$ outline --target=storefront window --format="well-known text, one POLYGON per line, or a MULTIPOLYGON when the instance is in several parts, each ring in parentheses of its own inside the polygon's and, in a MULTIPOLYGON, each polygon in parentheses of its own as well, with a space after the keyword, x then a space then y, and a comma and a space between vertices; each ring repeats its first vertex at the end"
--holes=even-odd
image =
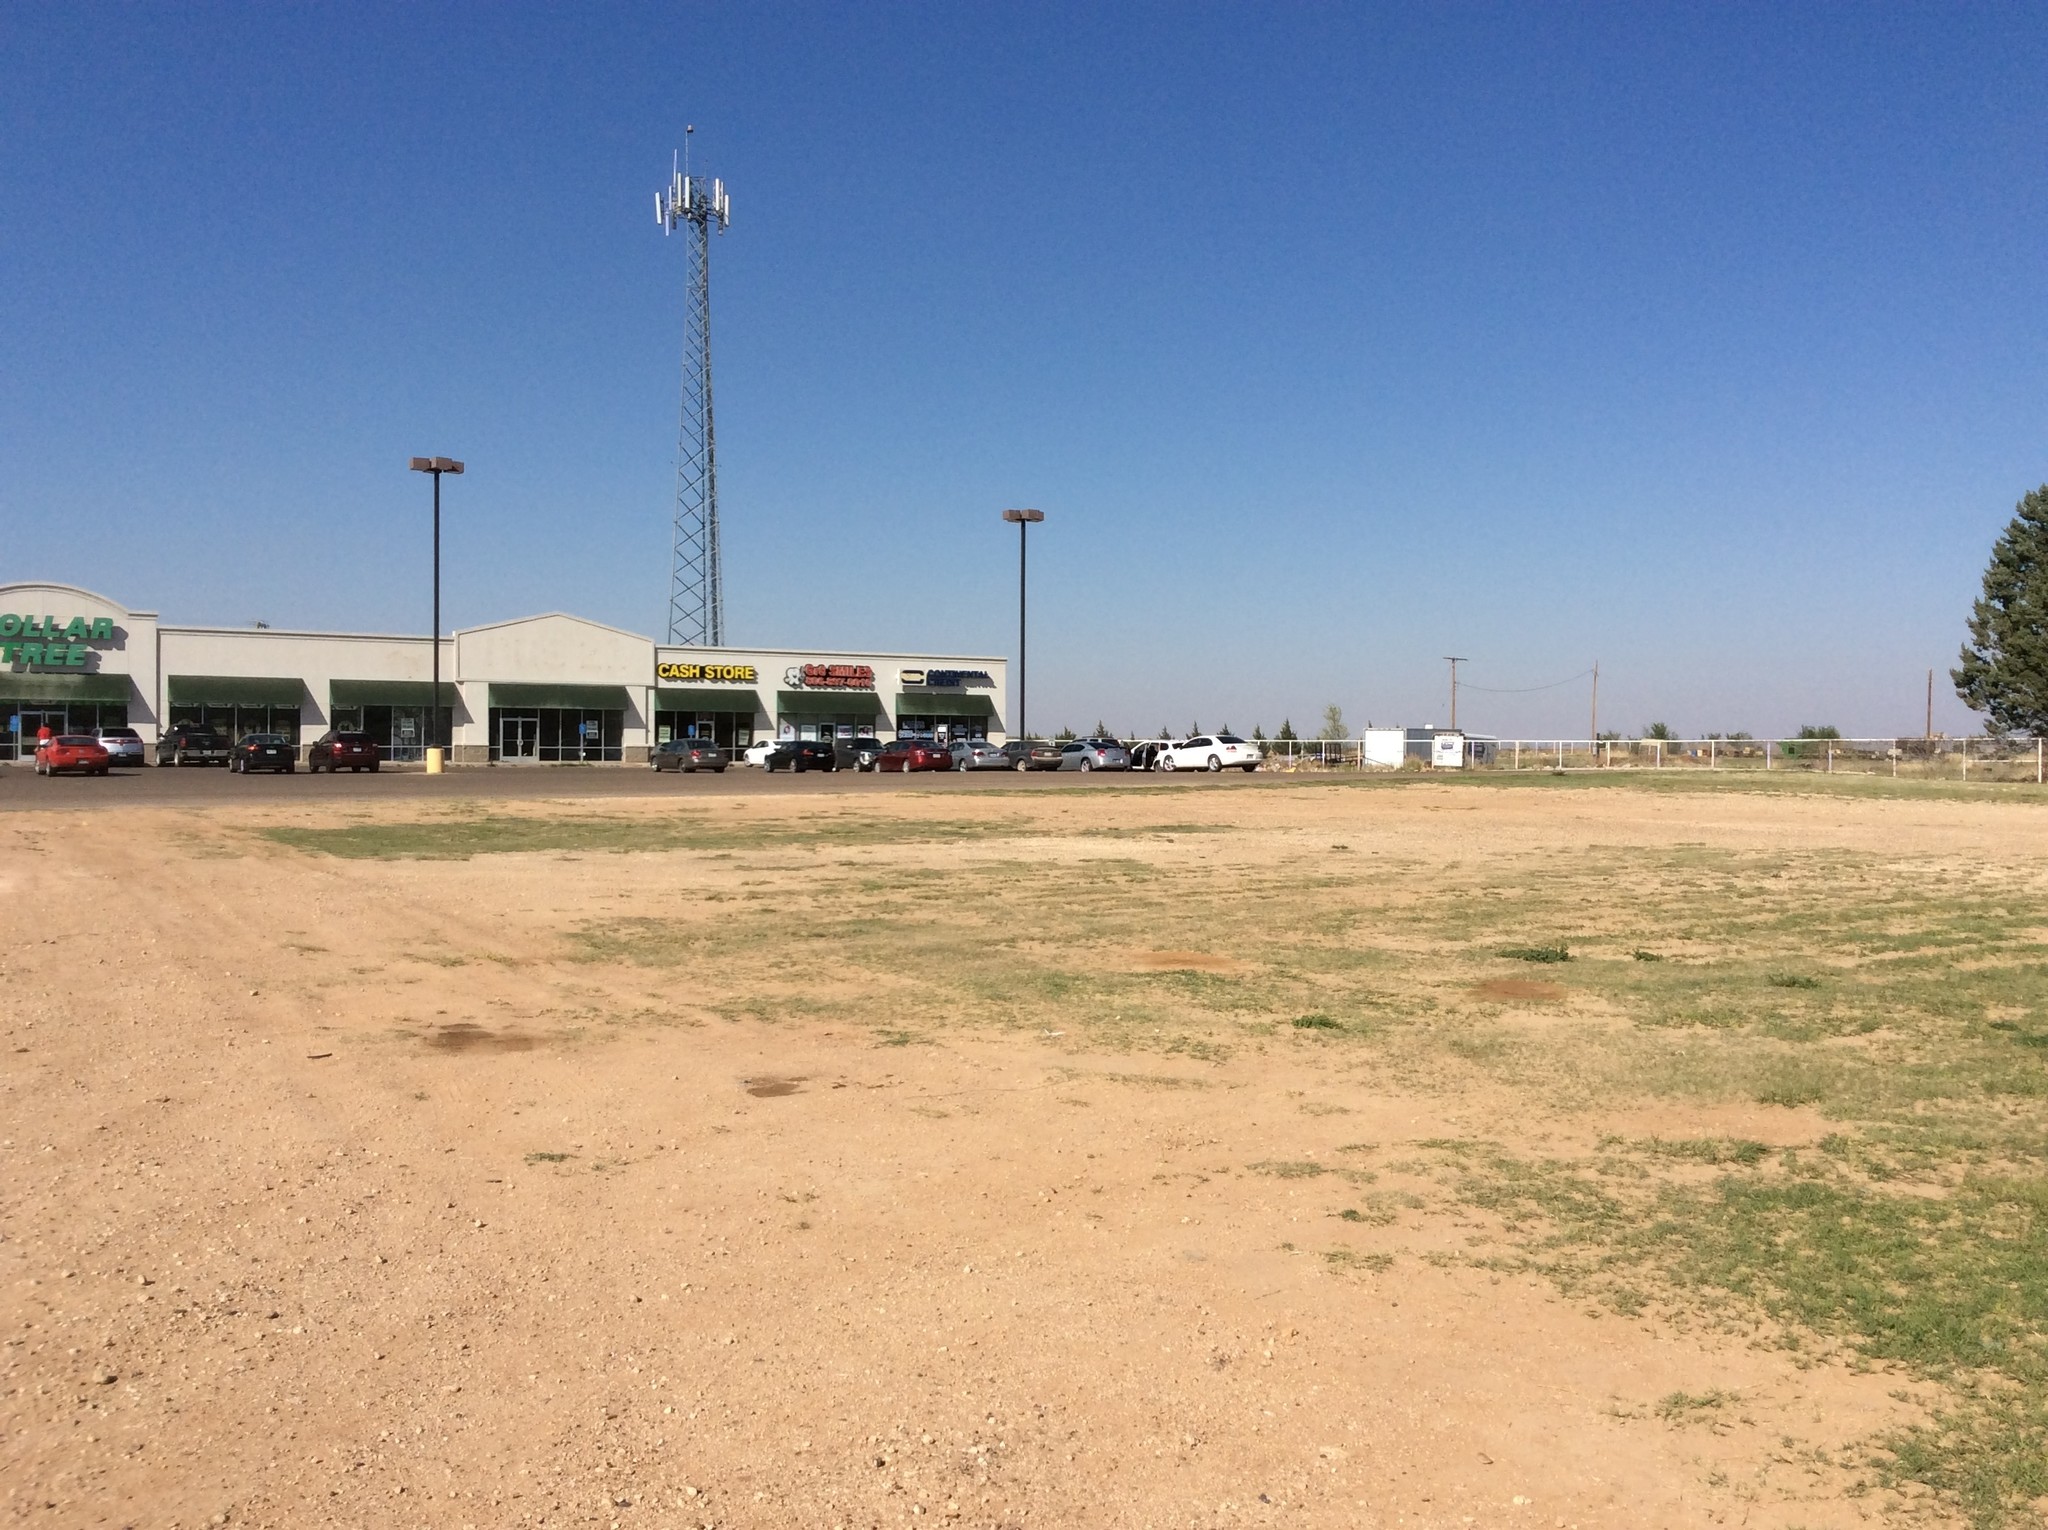
POLYGON ((755 713, 733 712, 658 711, 655 715, 655 742, 659 744, 675 739, 703 739, 712 741, 730 750, 742 750, 754 742, 755 713))
POLYGON ((0 697, 0 759, 28 758, 32 754, 39 731, 46 726, 54 733, 91 733, 99 727, 127 726, 128 710, 125 703, 64 703, 45 701, 11 701, 0 697))
POLYGON ((983 717, 937 717, 900 715, 897 724, 898 736, 928 736, 946 740, 969 739, 985 739, 987 735, 987 719, 983 717))
POLYGON ((205 726, 232 742, 251 733, 278 733, 296 745, 300 735, 301 715, 299 707, 172 703, 168 722, 172 726, 205 726))
POLYGON ((624 710, 571 708, 519 710, 493 708, 488 711, 492 758, 495 762, 582 763, 617 762, 623 759, 624 710))

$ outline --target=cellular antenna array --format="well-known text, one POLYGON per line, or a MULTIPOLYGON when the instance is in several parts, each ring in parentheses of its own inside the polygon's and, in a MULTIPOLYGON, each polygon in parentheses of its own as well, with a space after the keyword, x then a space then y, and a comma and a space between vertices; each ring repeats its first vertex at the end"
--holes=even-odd
MULTIPOLYGON (((666 233, 685 232, 688 274, 685 301, 681 401, 667 637, 671 644, 718 647, 725 641, 714 427, 709 282, 709 243, 713 226, 722 234, 729 225, 729 199, 722 181, 689 174, 687 147, 665 192, 656 194, 657 221, 666 233)), ((695 129, 687 126, 686 146, 695 129)))

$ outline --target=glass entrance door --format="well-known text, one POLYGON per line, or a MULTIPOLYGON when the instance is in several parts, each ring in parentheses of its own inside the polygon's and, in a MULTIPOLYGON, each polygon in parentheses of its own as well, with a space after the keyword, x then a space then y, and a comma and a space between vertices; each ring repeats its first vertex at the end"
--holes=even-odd
POLYGON ((536 713, 500 713, 499 759, 506 762, 538 762, 539 719, 536 713))
POLYGON ((24 710, 20 714, 20 757, 25 759, 33 756, 40 730, 47 726, 53 735, 67 732, 67 714, 63 709, 40 710, 24 710))

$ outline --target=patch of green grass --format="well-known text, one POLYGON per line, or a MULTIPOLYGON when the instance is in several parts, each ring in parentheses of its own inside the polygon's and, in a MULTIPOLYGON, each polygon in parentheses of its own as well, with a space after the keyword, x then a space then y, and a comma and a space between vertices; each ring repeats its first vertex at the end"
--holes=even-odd
POLYGON ((566 1163, 577 1155, 566 1152, 536 1151, 525 1154, 525 1162, 530 1165, 566 1163))
POLYGON ((257 836, 301 852, 353 859, 463 859, 486 854, 553 852, 661 852, 681 850, 806 848, 834 845, 952 842, 1011 837, 1037 837, 1048 831, 1010 820, 888 819, 853 813, 737 825, 699 813, 642 818, 602 816, 557 817, 485 813, 398 823, 362 823, 336 827, 265 827, 257 836))
POLYGON ((1680 1390, 1668 1394, 1656 1404, 1656 1414, 1669 1422, 1679 1423, 1691 1421, 1700 1414, 1719 1409, 1739 1399, 1736 1393, 1716 1389, 1700 1394, 1690 1394, 1680 1390))
POLYGON ((1316 1177, 1333 1172, 1328 1166, 1311 1161, 1263 1161, 1246 1165, 1249 1171, 1283 1179, 1295 1179, 1316 1177))
POLYGON ((1808 975, 1787 973, 1776 973, 1768 976, 1767 981, 1771 986, 1783 988, 1812 990, 1821 987, 1820 979, 1808 975))
POLYGON ((1291 1024, 1298 1029, 1323 1030, 1343 1030, 1342 1023, 1329 1015, 1321 1013, 1311 1013, 1296 1017, 1291 1024))
MULTIPOLYGON (((1462 1156, 1455 1173, 1459 1198, 1499 1215, 1525 1266, 1623 1311, 1642 1307, 1644 1290, 1663 1307, 1768 1318, 1790 1345, 1809 1335, 1955 1388, 1933 1423, 1891 1437, 1886 1474, 1928 1483, 1983 1527, 2009 1524, 2048 1487, 2048 1466, 2038 1446, 2048 1422, 2048 1176, 1966 1177, 1944 1197, 1895 1193, 1818 1169, 1794 1153, 1779 1170, 1724 1176, 1706 1187, 1615 1180, 1572 1160, 1527 1161, 1496 1153, 1462 1156)), ((1659 1413, 1697 1411, 1695 1399, 1659 1413)))
POLYGON ((1652 1138, 1636 1144, 1641 1150, 1656 1156, 1678 1159, 1716 1166, 1732 1164, 1751 1168, 1763 1161, 1769 1151, 1765 1144, 1753 1140, 1720 1138, 1667 1140, 1652 1138))
POLYGON ((1497 952, 1501 957, 1529 962, 1552 964, 1571 961, 1569 949, 1564 943, 1557 943, 1552 945, 1506 947, 1497 952))

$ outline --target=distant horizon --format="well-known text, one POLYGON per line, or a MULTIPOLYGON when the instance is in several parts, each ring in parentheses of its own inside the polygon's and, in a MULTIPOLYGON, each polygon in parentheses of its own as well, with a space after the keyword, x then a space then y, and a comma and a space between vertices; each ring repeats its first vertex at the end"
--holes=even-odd
POLYGON ((2027 12, 1835 13, 1773 9, 1238 12, 1140 3, 1113 11, 751 8, 371 7, 340 13, 19 10, 0 22, 7 381, 0 394, 5 569, 147 598, 195 624, 410 631, 427 626, 427 492, 407 456, 447 452, 469 465, 444 491, 446 625, 555 609, 664 636, 681 328, 682 249, 647 220, 689 122, 696 169, 728 185, 734 222, 711 250, 727 635, 739 646, 1015 655, 1016 540, 1002 507, 1043 507, 1031 544, 1032 715, 1225 717, 1447 720, 1442 654, 1468 655, 1473 728, 1504 737, 1579 733, 1586 697, 1560 681, 1601 661, 1601 715, 1622 729, 1919 736, 1932 666, 1938 732, 1977 731, 1948 680, 1991 547, 2021 496, 2048 479, 2048 201, 2037 188, 2048 33, 2027 12), (669 59, 720 59, 679 97, 669 59))

